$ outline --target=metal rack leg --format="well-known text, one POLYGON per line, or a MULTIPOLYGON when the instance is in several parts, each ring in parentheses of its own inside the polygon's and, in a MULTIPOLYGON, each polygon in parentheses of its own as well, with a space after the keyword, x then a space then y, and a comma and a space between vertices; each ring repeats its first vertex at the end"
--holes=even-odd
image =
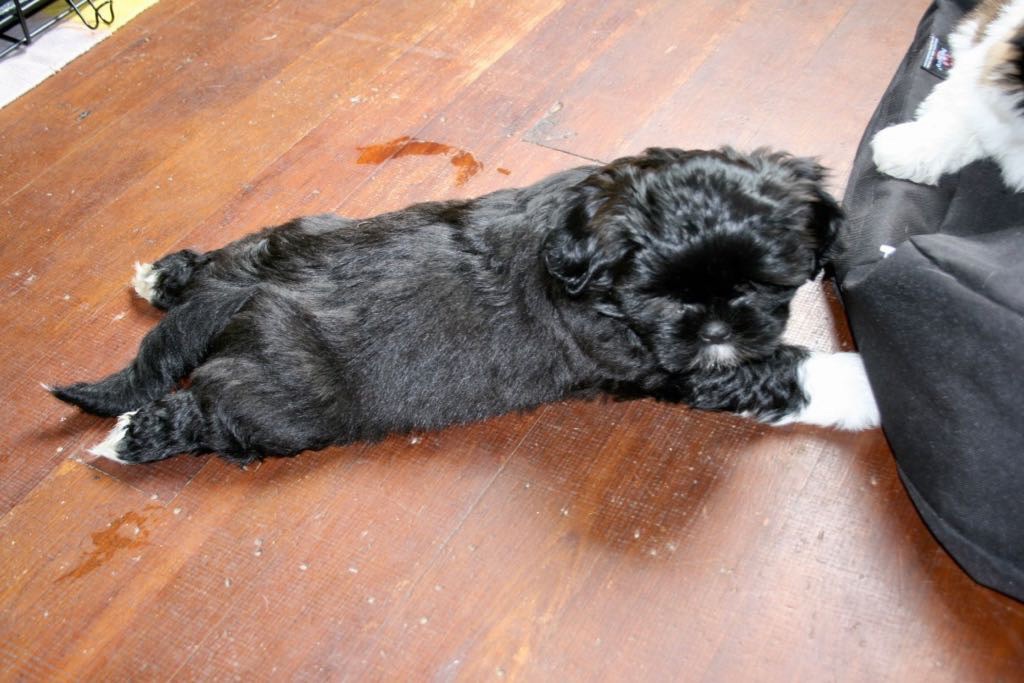
POLYGON ((96 5, 93 0, 65 0, 69 6, 88 28, 93 29, 98 28, 101 22, 108 25, 112 24, 115 19, 114 11, 113 0, 106 0, 96 5), (93 12, 94 22, 90 23, 81 12, 79 8, 87 5, 93 12), (104 17, 100 12, 105 8, 109 9, 109 18, 104 17))

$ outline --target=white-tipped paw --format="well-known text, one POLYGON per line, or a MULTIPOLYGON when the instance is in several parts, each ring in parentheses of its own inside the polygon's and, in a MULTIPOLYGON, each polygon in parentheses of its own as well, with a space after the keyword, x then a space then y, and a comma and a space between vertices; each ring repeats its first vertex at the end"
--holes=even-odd
POLYGON ((119 416, 115 426, 103 441, 88 450, 91 454, 118 462, 123 462, 119 456, 120 446, 124 440, 132 417, 137 411, 132 411, 119 416))
POLYGON ((880 424, 879 411, 860 356, 856 353, 831 353, 813 352, 799 367, 799 382, 808 402, 802 410, 778 420, 775 424, 803 423, 854 431, 872 428, 880 424))
POLYGON ((925 128, 914 122, 910 122, 892 126, 879 131, 871 141, 874 162, 879 171, 890 176, 923 184, 933 185, 937 183, 943 172, 943 165, 934 157, 942 148, 943 142, 930 136, 925 128))
POLYGON ((1024 148, 1016 148, 1014 156, 1003 157, 998 160, 1001 167, 1003 179, 1007 187, 1016 192, 1024 192, 1024 161, 1021 157, 1024 153, 1024 148))
POLYGON ((132 286, 137 295, 150 303, 152 303, 155 296, 158 276, 158 272, 152 264, 136 262, 134 266, 135 270, 135 274, 132 280, 132 286))

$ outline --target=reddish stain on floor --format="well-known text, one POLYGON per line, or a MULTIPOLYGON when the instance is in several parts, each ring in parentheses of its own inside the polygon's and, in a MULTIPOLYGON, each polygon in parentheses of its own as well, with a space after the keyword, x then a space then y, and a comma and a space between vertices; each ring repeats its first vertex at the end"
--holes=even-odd
POLYGON ((483 169, 483 165, 468 151, 443 143, 412 138, 407 135, 389 141, 358 147, 357 164, 380 164, 390 159, 408 156, 428 156, 443 155, 448 156, 452 165, 456 170, 455 182, 457 186, 463 185, 474 175, 483 169))
MULTIPOLYGON (((94 546, 76 566, 58 578, 57 581, 80 578, 100 568, 115 555, 118 551, 136 546, 145 545, 148 533, 144 527, 147 518, 139 512, 129 511, 109 523, 107 528, 90 534, 94 546)), ((148 506, 146 510, 152 509, 148 506)))

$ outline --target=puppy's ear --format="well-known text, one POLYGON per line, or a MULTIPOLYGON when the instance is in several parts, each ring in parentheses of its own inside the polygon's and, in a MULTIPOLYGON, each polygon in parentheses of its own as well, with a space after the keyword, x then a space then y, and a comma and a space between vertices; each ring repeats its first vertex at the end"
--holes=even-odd
POLYGON ((816 260, 813 277, 832 262, 839 252, 839 245, 836 239, 845 219, 845 214, 834 197, 818 183, 815 187, 815 199, 811 202, 812 213, 809 227, 817 239, 818 243, 815 250, 815 256, 816 260))
POLYGON ((566 217, 563 225, 552 231, 544 241, 544 258, 546 267, 549 273, 562 283, 566 291, 572 296, 580 295, 589 285, 598 286, 604 272, 609 264, 609 259, 602 254, 598 238, 591 226, 594 214, 588 207, 586 201, 580 200, 575 204, 566 217))
POLYGON ((805 192, 810 210, 810 216, 806 226, 810 236, 814 241, 815 262, 811 280, 837 255, 838 249, 837 236, 845 218, 845 214, 834 197, 825 188, 824 182, 829 172, 814 159, 784 155, 779 161, 798 179, 806 184, 805 192))
POLYGON ((555 228, 545 239, 543 253, 546 268, 551 275, 561 282, 569 295, 578 296, 586 290, 594 292, 607 291, 613 283, 615 266, 630 252, 621 230, 616 228, 616 221, 604 212, 614 181, 605 168, 574 189, 575 198, 561 225, 555 228))

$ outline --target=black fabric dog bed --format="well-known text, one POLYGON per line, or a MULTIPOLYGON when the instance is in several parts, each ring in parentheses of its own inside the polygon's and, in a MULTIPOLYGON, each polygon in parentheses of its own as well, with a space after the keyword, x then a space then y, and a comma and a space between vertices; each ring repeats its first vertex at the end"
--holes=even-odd
POLYGON ((927 526, 974 580, 1024 601, 1024 193, 1014 194, 1004 187, 997 166, 989 161, 974 163, 958 173, 944 176, 936 188, 883 176, 875 170, 868 143, 880 128, 911 119, 919 103, 940 79, 921 67, 931 36, 945 36, 974 2, 939 0, 927 10, 910 49, 878 107, 860 145, 845 198, 849 223, 836 273, 851 325, 880 405, 884 430, 893 450, 903 482, 927 526), (887 258, 880 250, 884 244, 895 248, 887 258))

